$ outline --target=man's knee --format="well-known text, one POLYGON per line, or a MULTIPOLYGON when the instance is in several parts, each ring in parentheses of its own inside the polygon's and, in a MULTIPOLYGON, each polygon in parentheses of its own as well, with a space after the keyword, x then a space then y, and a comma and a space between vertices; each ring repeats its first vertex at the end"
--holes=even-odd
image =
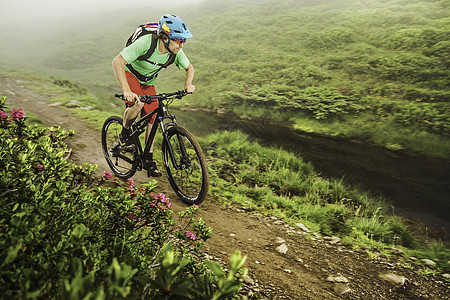
POLYGON ((136 114, 141 111, 144 105, 145 104, 139 101, 137 102, 135 102, 134 105, 127 108, 128 111, 132 111, 135 115, 136 114))

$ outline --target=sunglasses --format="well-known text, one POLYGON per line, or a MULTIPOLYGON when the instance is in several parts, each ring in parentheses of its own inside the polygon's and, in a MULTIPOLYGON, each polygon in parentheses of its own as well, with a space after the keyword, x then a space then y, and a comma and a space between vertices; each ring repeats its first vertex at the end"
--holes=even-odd
POLYGON ((174 41, 176 44, 180 45, 184 44, 186 41, 186 39, 178 39, 174 38, 170 40, 174 41))

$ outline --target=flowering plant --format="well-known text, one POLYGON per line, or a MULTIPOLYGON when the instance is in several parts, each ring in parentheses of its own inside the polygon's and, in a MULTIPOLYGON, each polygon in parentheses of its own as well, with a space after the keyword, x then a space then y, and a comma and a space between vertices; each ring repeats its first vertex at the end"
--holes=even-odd
POLYGON ((103 171, 103 176, 102 180, 106 181, 107 180, 111 180, 112 178, 112 172, 108 171, 103 171))
POLYGON ((12 109, 9 115, 4 109, 5 108, 4 104, 6 100, 6 97, 1 97, 0 100, 0 127, 5 128, 14 121, 17 123, 20 123, 20 125, 23 125, 24 121, 25 121, 26 115, 23 109, 24 108, 12 109))
MULTIPOLYGON (((192 282, 190 272, 194 263, 185 264, 171 263, 169 251, 163 253, 161 261, 170 263, 168 268, 156 263, 157 255, 166 244, 177 245, 178 240, 185 244, 205 240, 210 232, 202 220, 197 220, 198 207, 193 206, 184 213, 178 226, 172 218, 171 202, 167 195, 155 192, 156 180, 138 187, 133 179, 123 182, 116 178, 108 171, 103 172, 103 179, 96 180, 93 175, 97 166, 86 164, 82 166, 72 164, 67 158, 68 150, 64 138, 75 132, 63 130, 59 127, 24 126, 25 113, 20 108, 7 113, 3 108, 5 97, 0 97, 0 166, 1 190, 0 205, 4 219, 0 233, 0 251, 3 255, 0 278, 8 278, 0 287, 3 298, 12 299, 22 295, 32 298, 51 298, 59 294, 61 299, 99 297, 110 299, 138 298, 161 299, 168 295, 155 295, 167 287, 166 282, 154 290, 147 289, 146 279, 154 278, 159 270, 175 268, 181 272, 162 273, 176 287, 179 282, 173 278, 185 280, 183 295, 191 299, 194 289, 202 296, 208 291, 215 291, 216 282, 205 277, 197 276, 200 282, 192 282)), ((170 298, 178 298, 174 288, 170 298)), ((184 257, 192 248, 185 247, 184 257)), ((205 269, 198 266, 196 274, 205 269)))
POLYGON ((18 108, 20 109, 12 109, 11 114, 10 112, 11 119, 15 121, 19 121, 25 118, 26 116, 25 112, 24 112, 23 108, 18 108))

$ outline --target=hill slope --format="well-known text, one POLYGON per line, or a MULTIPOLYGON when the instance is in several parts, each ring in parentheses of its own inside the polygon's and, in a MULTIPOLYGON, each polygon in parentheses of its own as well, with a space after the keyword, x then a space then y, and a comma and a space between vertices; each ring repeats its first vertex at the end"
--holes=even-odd
MULTIPOLYGON (((197 96, 191 100, 190 105, 221 109, 279 120, 288 120, 297 129, 309 132, 360 139, 396 150, 406 148, 433 156, 450 158, 449 51, 450 19, 448 15, 448 1, 413 0, 363 1, 340 0, 336 1, 221 1, 209 0, 192 7, 181 7, 171 10, 186 20, 195 37, 184 46, 196 69, 197 96)), ((83 19, 73 18, 54 27, 55 31, 37 32, 26 47, 18 47, 20 40, 5 48, 2 58, 4 67, 17 68, 25 67, 91 84, 117 87, 111 68, 111 62, 138 24, 152 20, 158 20, 163 10, 149 8, 132 11, 85 15, 83 19)), ((173 89, 182 86, 184 75, 173 68, 160 76, 160 89, 173 89)))

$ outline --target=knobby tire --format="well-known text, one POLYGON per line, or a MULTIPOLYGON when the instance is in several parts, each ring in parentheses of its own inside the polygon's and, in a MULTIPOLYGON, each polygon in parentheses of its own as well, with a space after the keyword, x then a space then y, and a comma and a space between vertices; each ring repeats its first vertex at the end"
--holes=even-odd
POLYGON ((127 179, 131 177, 135 174, 136 170, 136 156, 134 152, 127 152, 122 150, 118 144, 119 140, 119 134, 121 133, 123 120, 121 117, 115 116, 111 116, 106 119, 103 125, 102 132, 102 147, 105 158, 109 166, 113 172, 116 176, 123 179, 127 179))
POLYGON ((175 192, 182 201, 188 204, 199 204, 206 198, 209 187, 209 175, 205 156, 199 144, 193 135, 185 128, 179 126, 175 126, 168 129, 167 136, 163 139, 162 150, 163 162, 169 182, 175 192))

